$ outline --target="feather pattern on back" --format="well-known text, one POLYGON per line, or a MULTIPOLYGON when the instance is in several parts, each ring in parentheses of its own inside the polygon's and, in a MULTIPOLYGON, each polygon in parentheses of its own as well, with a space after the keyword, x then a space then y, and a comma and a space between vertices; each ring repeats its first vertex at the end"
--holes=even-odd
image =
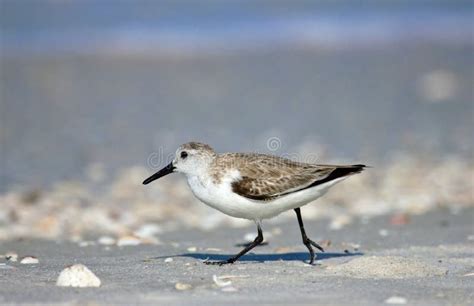
POLYGON ((301 163, 287 159, 270 155, 249 153, 226 153, 224 154, 219 154, 213 163, 212 167, 213 171, 211 175, 216 183, 219 182, 225 169, 233 169, 238 170, 240 174, 240 178, 232 182, 232 190, 239 195, 253 200, 268 201, 295 192, 309 188, 343 177, 360 172, 364 169, 365 165, 324 165, 301 163))

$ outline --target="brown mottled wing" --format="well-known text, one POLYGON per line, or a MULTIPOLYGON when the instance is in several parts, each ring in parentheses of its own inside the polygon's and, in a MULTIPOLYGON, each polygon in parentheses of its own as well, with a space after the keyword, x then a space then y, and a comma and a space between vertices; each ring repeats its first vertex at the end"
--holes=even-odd
POLYGON ((232 183, 232 190, 241 196, 255 200, 267 201, 285 195, 318 185, 348 175, 361 172, 365 166, 361 165, 336 166, 334 165, 317 165, 298 163, 286 159, 263 155, 254 154, 248 155, 245 164, 240 164, 234 165, 240 172, 242 178, 232 183))

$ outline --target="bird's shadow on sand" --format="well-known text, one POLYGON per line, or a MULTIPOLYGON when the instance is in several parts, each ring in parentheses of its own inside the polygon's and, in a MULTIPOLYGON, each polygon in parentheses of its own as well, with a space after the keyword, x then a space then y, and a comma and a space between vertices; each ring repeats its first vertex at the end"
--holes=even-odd
MULTIPOLYGON (((289 252, 287 253, 277 253, 257 254, 253 253, 247 254, 241 257, 239 261, 243 262, 247 262, 284 261, 300 261, 305 262, 309 260, 309 252, 289 252)), ((224 254, 202 253, 183 253, 183 254, 164 256, 155 257, 154 259, 162 259, 170 257, 187 257, 201 260, 202 261, 219 261, 226 260, 236 254, 224 254)), ((324 253, 318 253, 315 260, 324 260, 332 258, 341 257, 360 256, 364 254, 359 252, 353 253, 332 253, 326 252, 324 253)))

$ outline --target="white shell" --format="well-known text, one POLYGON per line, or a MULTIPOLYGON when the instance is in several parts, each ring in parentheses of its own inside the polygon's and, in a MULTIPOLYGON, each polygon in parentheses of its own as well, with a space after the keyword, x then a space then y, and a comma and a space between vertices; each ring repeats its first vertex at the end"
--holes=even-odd
POLYGON ((23 264, 38 264, 39 262, 38 258, 31 256, 25 256, 25 257, 21 259, 20 263, 23 264))
POLYGON ((81 264, 75 264, 64 269, 60 274, 55 285, 65 287, 98 287, 102 284, 99 278, 85 266, 81 264))
POLYGON ((229 280, 224 280, 224 278, 220 277, 216 276, 218 275, 213 275, 213 280, 215 284, 219 287, 224 287, 229 286, 233 283, 229 280))
POLYGON ((407 299, 403 297, 397 296, 393 296, 385 300, 385 303, 388 304, 393 304, 402 305, 407 303, 407 299))

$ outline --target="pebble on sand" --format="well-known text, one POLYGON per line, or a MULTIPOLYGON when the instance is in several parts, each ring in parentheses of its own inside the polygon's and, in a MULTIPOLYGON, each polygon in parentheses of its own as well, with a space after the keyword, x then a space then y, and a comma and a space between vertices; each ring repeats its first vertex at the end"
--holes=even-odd
POLYGON ((20 262, 22 264, 38 264, 39 262, 38 258, 37 258, 33 256, 26 256, 22 258, 20 262))
POLYGON ((137 237, 129 235, 130 236, 126 236, 120 237, 116 244, 119 246, 135 246, 141 244, 142 241, 137 237))
POLYGON ((91 271, 85 266, 81 264, 75 264, 64 269, 60 274, 55 285, 63 287, 100 287, 101 283, 100 279, 91 271))
POLYGON ((188 290, 192 289, 192 286, 190 284, 178 282, 178 283, 175 284, 175 287, 176 289, 181 291, 188 290))
POLYGON ((188 247, 187 250, 189 252, 196 252, 197 251, 197 247, 193 247, 195 246, 191 247, 188 247))
POLYGON ((394 296, 390 297, 384 301, 387 304, 391 304, 402 305, 407 303, 407 299, 403 297, 397 296, 394 296))
POLYGON ((204 250, 211 252, 221 252, 222 250, 222 249, 211 247, 207 248, 204 250))
POLYGON ((224 277, 218 277, 217 275, 213 275, 213 282, 219 287, 224 287, 229 286, 233 283, 230 280, 224 277))

